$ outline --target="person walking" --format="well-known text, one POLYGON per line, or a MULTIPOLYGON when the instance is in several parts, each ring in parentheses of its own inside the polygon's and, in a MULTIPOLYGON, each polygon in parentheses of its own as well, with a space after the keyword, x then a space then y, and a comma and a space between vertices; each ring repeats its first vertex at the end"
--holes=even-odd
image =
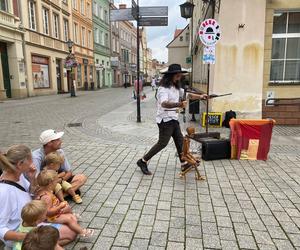
MULTIPOLYGON (((168 145, 170 138, 172 137, 174 141, 181 164, 181 170, 184 171, 191 166, 185 161, 181 160, 181 157, 183 145, 183 137, 178 119, 178 115, 177 108, 185 108, 187 103, 186 101, 180 101, 180 97, 183 97, 184 91, 180 86, 180 81, 182 77, 183 73, 187 73, 181 69, 181 65, 177 64, 172 64, 168 67, 168 71, 163 73, 164 75, 159 84, 159 87, 157 93, 157 109, 156 120, 159 130, 159 137, 158 141, 142 158, 137 161, 137 163, 144 175, 152 175, 148 168, 148 161, 155 155, 168 145)), ((206 99, 208 95, 204 94, 193 94, 189 93, 188 98, 193 99, 206 99)))

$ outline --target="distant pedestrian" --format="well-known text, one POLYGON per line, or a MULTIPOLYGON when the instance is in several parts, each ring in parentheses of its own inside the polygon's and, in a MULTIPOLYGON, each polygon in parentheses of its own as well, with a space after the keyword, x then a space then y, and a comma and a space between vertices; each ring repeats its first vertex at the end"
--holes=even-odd
MULTIPOLYGON (((181 156, 183 148, 183 137, 180 126, 178 121, 178 117, 177 108, 185 108, 187 103, 186 101, 179 101, 179 97, 183 97, 184 91, 180 86, 180 81, 183 73, 186 73, 186 71, 182 71, 180 64, 171 64, 169 67, 167 72, 165 72, 163 77, 160 83, 157 94, 157 111, 156 120, 159 130, 159 140, 142 158, 137 161, 137 165, 140 167, 143 174, 147 175, 151 175, 151 173, 148 169, 148 161, 155 155, 168 145, 168 143, 171 137, 173 138, 177 151, 179 157, 181 162, 181 166, 182 172, 191 166, 188 163, 182 160, 181 161, 181 156)), ((206 94, 201 95, 195 94, 189 94, 189 98, 194 99, 203 99, 208 98, 206 94)))
POLYGON ((153 92, 156 88, 156 80, 153 76, 151 83, 152 90, 153 92))

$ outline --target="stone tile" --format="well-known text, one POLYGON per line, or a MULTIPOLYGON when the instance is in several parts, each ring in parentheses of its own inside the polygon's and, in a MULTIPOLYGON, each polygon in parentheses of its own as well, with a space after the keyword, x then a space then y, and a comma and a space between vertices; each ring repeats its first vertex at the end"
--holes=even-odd
POLYGON ((153 229, 151 226, 138 226, 134 236, 136 238, 150 239, 151 234, 153 229))
POLYGON ((257 247, 255 241, 253 237, 248 235, 237 235, 238 243, 240 247, 240 248, 244 249, 242 248, 251 249, 257 249, 257 247))
POLYGON ((221 240, 230 241, 236 241, 236 238, 234 230, 231 228, 226 228, 218 227, 218 229, 219 235, 221 240))
POLYGON ((183 229, 174 228, 170 228, 168 234, 168 240, 174 242, 184 242, 185 240, 185 230, 183 229))
POLYGON ((204 234, 203 235, 203 244, 205 248, 221 249, 221 243, 218 235, 204 234))
POLYGON ((236 241, 222 240, 221 241, 222 250, 238 250, 239 248, 236 241))
POLYGON ((155 232, 153 232, 151 236, 150 245, 157 246, 165 247, 166 246, 167 238, 167 233, 155 232))
POLYGON ((133 235, 132 233, 119 232, 117 235, 113 244, 114 246, 129 247, 132 239, 133 235))
POLYGON ((295 249, 289 241, 287 240, 274 239, 274 242, 278 250, 290 250, 295 249))
POLYGON ((132 243, 130 247, 131 250, 146 250, 148 249, 149 241, 148 239, 140 239, 134 238, 132 241, 132 243))
POLYGON ((120 227, 119 225, 107 224, 106 224, 103 229, 101 233, 101 236, 108 237, 114 237, 116 236, 118 232, 120 227))
POLYGON ((184 243, 174 242, 169 241, 167 245, 167 250, 171 250, 175 249, 182 250, 186 249, 184 247, 184 243))
POLYGON ((153 228, 153 231, 158 232, 168 232, 169 226, 169 221, 167 221, 155 220, 153 228))
POLYGON ((131 233, 135 232, 135 231, 137 227, 138 221, 134 221, 124 220, 120 229, 120 231, 125 232, 133 232, 131 233))
POLYGON ((186 250, 202 250, 203 248, 203 243, 202 239, 198 238, 186 238, 186 250))

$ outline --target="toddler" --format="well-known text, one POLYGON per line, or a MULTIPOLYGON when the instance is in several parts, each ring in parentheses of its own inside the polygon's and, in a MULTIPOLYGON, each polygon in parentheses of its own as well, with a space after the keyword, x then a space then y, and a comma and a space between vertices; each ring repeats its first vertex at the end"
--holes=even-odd
MULTIPOLYGON (((63 202, 64 201, 64 197, 63 192, 64 192, 72 196, 73 201, 78 204, 82 203, 82 199, 81 199, 80 195, 76 194, 70 183, 65 180, 65 172, 60 172, 62 173, 58 173, 59 181, 56 186, 54 191, 59 200, 63 202)), ((45 165, 45 169, 58 171, 61 165, 64 161, 63 157, 58 153, 57 152, 53 152, 48 154, 47 154, 44 161, 45 165)))

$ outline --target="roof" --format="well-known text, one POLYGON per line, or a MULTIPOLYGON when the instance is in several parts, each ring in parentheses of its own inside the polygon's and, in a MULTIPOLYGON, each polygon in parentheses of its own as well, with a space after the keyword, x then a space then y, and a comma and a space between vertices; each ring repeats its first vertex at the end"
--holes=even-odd
POLYGON ((176 29, 175 31, 173 40, 166 45, 167 48, 178 36, 180 36, 181 33, 188 27, 189 27, 189 23, 184 29, 176 29))

